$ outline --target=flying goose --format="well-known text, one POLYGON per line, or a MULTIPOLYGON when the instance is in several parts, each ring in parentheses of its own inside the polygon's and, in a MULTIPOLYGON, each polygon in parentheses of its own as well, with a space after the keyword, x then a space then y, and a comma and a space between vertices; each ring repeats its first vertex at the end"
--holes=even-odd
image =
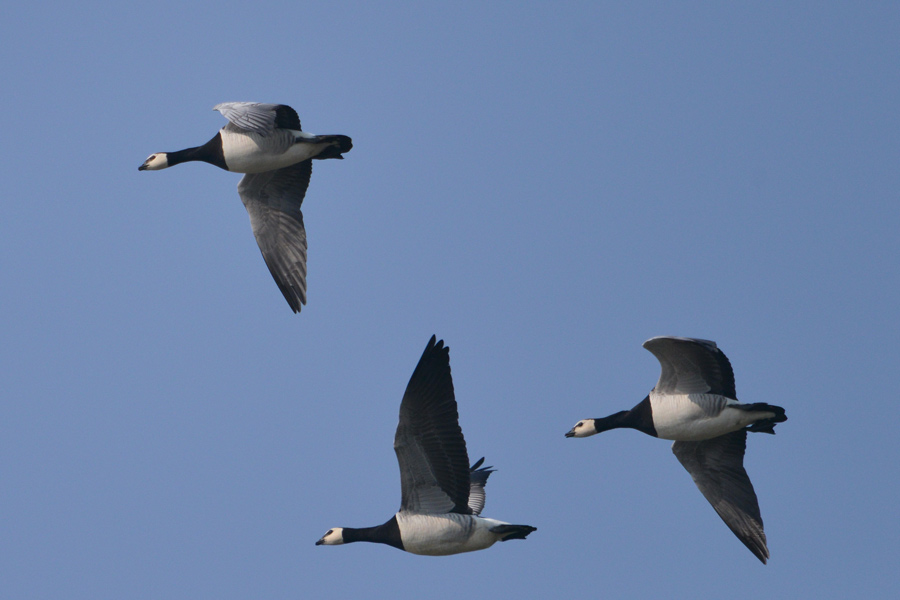
POLYGON ((675 440, 672 449, 676 457, 690 474, 699 489, 733 533, 765 564, 769 555, 757 498, 743 464, 747 431, 775 434, 774 425, 787 420, 784 408, 763 403, 744 404, 737 402, 733 371, 729 360, 713 341, 664 336, 649 339, 642 345, 657 357, 661 365, 661 375, 653 391, 633 408, 604 418, 580 420, 565 437, 585 437, 616 428, 631 428, 662 439, 675 440))
POLYGON ((212 139, 202 146, 171 152, 154 153, 147 158, 138 170, 159 170, 189 161, 203 161, 229 171, 245 174, 238 185, 238 193, 249 214, 252 228, 264 259, 276 283, 293 311, 297 314, 306 302, 307 240, 300 208, 308 186, 312 169, 312 159, 341 159, 352 147, 351 138, 343 135, 315 135, 302 131, 298 115, 290 106, 249 102, 227 102, 213 107, 229 121, 212 139))
POLYGON ((424 555, 447 555, 486 549, 496 542, 525 538, 537 528, 525 525, 515 525, 479 516, 485 502, 484 486, 493 471, 491 467, 480 468, 483 458, 470 467, 464 438, 459 423, 449 361, 449 348, 432 336, 409 382, 401 404, 394 444, 401 475, 401 509, 382 525, 358 529, 345 527, 329 529, 316 545, 335 545, 363 541, 386 544, 407 552, 424 555))

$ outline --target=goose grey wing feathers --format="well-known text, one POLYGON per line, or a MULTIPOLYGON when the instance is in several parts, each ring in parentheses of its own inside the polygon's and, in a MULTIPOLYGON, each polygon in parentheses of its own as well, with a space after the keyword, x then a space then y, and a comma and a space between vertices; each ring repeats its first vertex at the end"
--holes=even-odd
POLYGON ((740 430, 713 439, 696 442, 676 441, 672 447, 673 453, 689 473, 700 491, 713 507, 725 523, 747 548, 765 564, 769 556, 756 493, 743 466, 747 432, 740 430))
POLYGON ((455 400, 449 361, 449 348, 432 336, 409 382, 401 404, 394 445, 400 469, 402 494, 400 511, 424 513, 455 513, 469 514, 470 471, 465 441, 458 420, 457 404, 455 400))
POLYGON ((231 123, 239 128, 257 133, 264 137, 273 132, 276 128, 300 130, 301 126, 299 118, 295 110, 286 105, 249 102, 228 102, 215 105, 214 110, 218 111, 231 123))
POLYGON ((485 486, 489 476, 495 470, 491 467, 478 468, 485 462, 483 457, 470 467, 470 484, 468 506, 473 515, 479 515, 484 507, 486 499, 485 486))
POLYGON ((306 160, 284 168, 266 172, 244 175, 238 186, 238 192, 249 214, 252 229, 266 264, 276 283, 293 311, 297 313, 306 302, 307 242, 301 207, 311 175, 312 161, 306 160))
POLYGON ((688 338, 663 336, 650 338, 642 346, 655 355, 661 366, 660 378, 654 389, 658 394, 670 394, 711 393, 736 399, 735 384, 733 371, 729 360, 713 341, 688 338))

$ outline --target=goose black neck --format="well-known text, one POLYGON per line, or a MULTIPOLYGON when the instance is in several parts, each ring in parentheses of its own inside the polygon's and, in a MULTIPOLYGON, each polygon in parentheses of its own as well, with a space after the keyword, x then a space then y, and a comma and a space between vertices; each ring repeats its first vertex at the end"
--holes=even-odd
POLYGON ((221 135, 218 132, 212 139, 202 146, 190 148, 174 152, 167 153, 166 157, 169 166, 192 161, 203 161, 228 171, 224 158, 221 135))
POLYGON ((629 411, 621 411, 610 416, 594 420, 594 425, 597 432, 601 432, 619 428, 632 428, 652 436, 657 437, 657 433, 653 424, 652 411, 649 395, 629 411))
POLYGON ((349 543, 361 541, 386 544, 402 550, 404 549, 396 516, 393 516, 390 520, 383 524, 378 526, 365 528, 344 528, 342 534, 344 543, 349 543))

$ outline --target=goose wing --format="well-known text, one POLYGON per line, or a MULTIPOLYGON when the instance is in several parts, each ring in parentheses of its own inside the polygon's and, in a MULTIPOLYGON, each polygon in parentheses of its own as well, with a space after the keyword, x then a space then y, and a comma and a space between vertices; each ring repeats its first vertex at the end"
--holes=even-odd
POLYGON ((220 112, 230 123, 242 129, 254 132, 264 137, 277 129, 286 129, 301 130, 300 120, 295 110, 286 105, 249 102, 229 102, 216 105, 213 110, 220 112))
POLYGON ((665 336, 650 338, 642 346, 655 355, 661 365, 661 375, 654 389, 658 394, 676 394, 709 393, 736 399, 735 385, 733 371, 729 360, 713 341, 698 339, 665 336))
POLYGON ((307 242, 301 207, 311 175, 312 161, 306 160, 284 168, 266 172, 244 175, 238 186, 238 192, 249 214, 252 229, 264 259, 276 283, 293 311, 297 314, 306 302, 307 242))
POLYGON ((394 445, 400 469, 402 494, 400 511, 441 514, 452 512, 469 515, 470 471, 465 441, 458 420, 457 404, 455 400, 449 361, 449 348, 432 336, 409 382, 401 404, 394 445))
POLYGON ((486 499, 485 486, 488 478, 495 470, 491 467, 478 468, 484 463, 484 456, 480 460, 470 467, 470 484, 468 506, 473 515, 479 515, 484 507, 486 499))
POLYGON ((696 442, 675 442, 672 447, 673 453, 689 473, 699 489, 725 523, 744 545, 765 564, 769 556, 763 525, 756 494, 743 465, 747 434, 745 430, 739 430, 713 439, 696 442))

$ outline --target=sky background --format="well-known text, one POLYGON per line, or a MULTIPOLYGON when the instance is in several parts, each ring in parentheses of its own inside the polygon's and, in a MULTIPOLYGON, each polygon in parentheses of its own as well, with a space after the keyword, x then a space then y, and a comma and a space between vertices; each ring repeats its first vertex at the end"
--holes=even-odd
POLYGON ((14 2, 0 22, 3 213, 0 230, 0 596, 13 599, 484 598, 896 598, 900 531, 897 424, 900 190, 900 5, 893 3, 574 3, 160 2, 14 2), (739 400, 783 405, 789 417, 774 436, 750 435, 745 463, 759 498, 772 558, 765 567, 727 530, 663 441, 626 430, 577 441, 562 436, 577 420, 631 408, 656 382, 660 366, 640 344, 658 334, 714 339, 733 362, 739 400), (471 458, 494 466, 484 516, 538 527, 528 540, 452 557, 419 557, 381 545, 313 546, 329 527, 380 525, 400 506, 399 475, 392 444, 402 392, 431 334, 449 344, 460 418, 471 458), (310 132, 350 135, 355 146, 344 161, 317 162, 303 208, 309 241, 308 306, 293 316, 263 263, 235 188, 240 177, 197 162, 157 173, 136 170, 148 154, 203 144, 226 122, 211 107, 224 100, 288 103, 310 132))

